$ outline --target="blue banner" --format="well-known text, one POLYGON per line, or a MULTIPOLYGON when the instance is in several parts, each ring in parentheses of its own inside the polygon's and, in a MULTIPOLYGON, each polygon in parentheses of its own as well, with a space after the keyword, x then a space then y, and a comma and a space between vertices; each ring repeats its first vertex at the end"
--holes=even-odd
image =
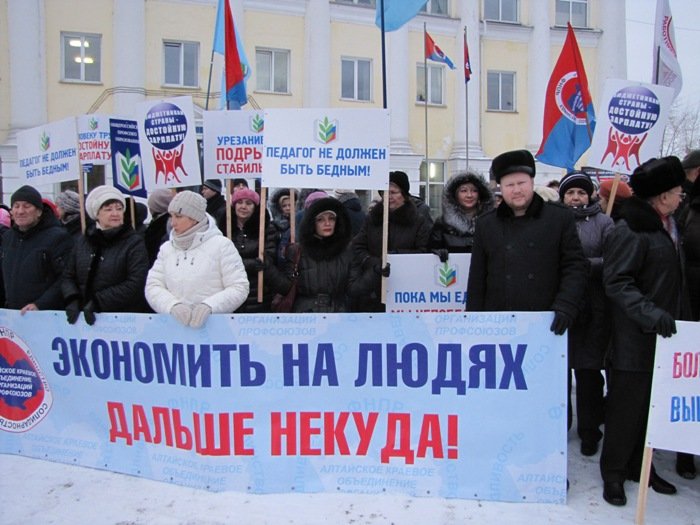
POLYGON ((216 491, 230 490, 257 493, 302 492, 396 492, 420 496, 564 504, 566 497, 566 339, 549 332, 552 313, 498 313, 275 315, 213 315, 199 331, 178 325, 169 315, 98 314, 95 326, 67 324, 64 312, 30 312, 21 317, 17 311, 0 310, 0 451, 119 472, 216 491))
POLYGON ((111 154, 112 162, 113 185, 123 193, 129 195, 141 197, 147 196, 143 175, 140 151, 138 124, 136 120, 112 119, 110 121, 111 154))

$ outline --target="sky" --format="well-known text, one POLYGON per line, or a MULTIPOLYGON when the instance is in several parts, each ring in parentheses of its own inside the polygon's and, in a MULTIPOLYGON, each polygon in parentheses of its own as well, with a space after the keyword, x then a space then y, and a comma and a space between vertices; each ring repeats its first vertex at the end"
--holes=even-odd
MULTIPOLYGON (((700 42, 700 0, 669 0, 676 40, 677 53, 683 75, 683 85, 677 103, 697 108, 700 103, 700 54, 697 49, 700 42)), ((626 0, 627 25, 626 23, 628 80, 651 82, 653 58, 653 35, 657 0, 626 0)))

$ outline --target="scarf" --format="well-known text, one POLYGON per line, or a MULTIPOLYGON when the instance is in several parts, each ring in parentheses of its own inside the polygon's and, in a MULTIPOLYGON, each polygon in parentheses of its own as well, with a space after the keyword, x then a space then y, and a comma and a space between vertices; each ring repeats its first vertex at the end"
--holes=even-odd
POLYGON ((205 232, 209 226, 207 217, 205 219, 194 225, 190 229, 179 235, 173 232, 172 237, 172 242, 175 247, 184 251, 188 250, 191 246, 197 234, 205 232))

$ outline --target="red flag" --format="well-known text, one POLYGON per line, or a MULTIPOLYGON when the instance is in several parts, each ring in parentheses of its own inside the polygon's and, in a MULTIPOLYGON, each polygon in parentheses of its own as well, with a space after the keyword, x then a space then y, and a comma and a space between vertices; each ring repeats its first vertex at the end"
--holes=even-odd
POLYGON ((225 11, 224 24, 225 30, 224 34, 225 44, 225 66, 226 86, 227 100, 232 101, 236 101, 243 106, 247 98, 245 91, 244 74, 237 45, 235 29, 231 9, 228 1, 224 0, 225 6, 225 11))
POLYGON ((467 42, 466 31, 465 29, 464 38, 464 69, 465 83, 469 82, 472 72, 470 60, 469 56, 469 52, 467 42))

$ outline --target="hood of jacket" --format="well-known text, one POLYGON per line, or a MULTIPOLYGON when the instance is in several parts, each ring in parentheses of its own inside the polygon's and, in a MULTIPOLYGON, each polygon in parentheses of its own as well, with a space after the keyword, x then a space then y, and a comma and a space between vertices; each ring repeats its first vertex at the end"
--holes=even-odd
POLYGON ((314 202, 305 212, 300 225, 300 241, 303 252, 307 254, 314 260, 330 259, 343 252, 351 240, 352 234, 350 219, 342 203, 335 198, 325 198, 314 202), (327 238, 318 238, 315 233, 315 218, 318 213, 328 210, 336 212, 336 223, 333 235, 327 238))
POLYGON ((295 199, 297 199, 298 193, 296 190, 291 190, 288 188, 281 188, 274 191, 271 196, 269 200, 269 208, 272 215, 275 220, 288 220, 288 218, 283 216, 282 211, 279 204, 280 199, 285 196, 289 196, 291 191, 294 191, 295 199))
POLYGON ((477 189, 479 196, 479 201, 476 216, 479 216, 493 208, 494 200, 492 193, 483 178, 470 172, 455 175, 447 183, 444 189, 442 197, 442 217, 445 224, 453 228, 462 234, 473 231, 473 218, 468 217, 459 203, 457 197, 457 191, 460 186, 467 183, 473 184, 477 189))

